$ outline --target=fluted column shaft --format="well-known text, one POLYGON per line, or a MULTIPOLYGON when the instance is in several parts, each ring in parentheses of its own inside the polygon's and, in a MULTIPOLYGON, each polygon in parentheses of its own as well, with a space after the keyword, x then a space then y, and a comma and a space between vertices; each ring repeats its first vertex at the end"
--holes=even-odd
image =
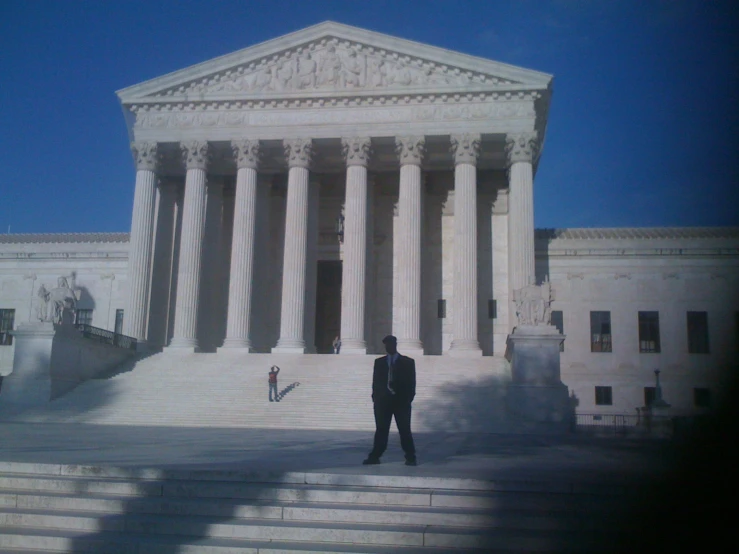
POLYGON ((152 257, 152 244, 154 232, 155 207, 157 178, 158 144, 150 143, 133 143, 132 150, 136 159, 137 168, 130 238, 128 273, 129 293, 126 307, 124 312, 123 333, 144 342, 146 339, 148 310, 152 257))
POLYGON ((344 260, 342 277, 341 308, 341 354, 366 354, 365 324, 367 248, 368 191, 367 174, 367 164, 370 152, 370 138, 364 138, 343 140, 344 156, 347 161, 344 237, 344 260))
POLYGON ((395 139, 400 161, 400 178, 398 212, 400 255, 397 261, 398 275, 398 327, 396 333, 399 350, 424 350, 420 336, 421 328, 420 316, 421 312, 421 274, 422 200, 421 162, 424 150, 424 139, 420 137, 405 137, 395 139))
POLYGON ((238 166, 234 211, 233 236, 232 242, 227 323, 227 333, 223 346, 227 348, 251 348, 250 326, 252 299, 252 287, 254 272, 254 259, 256 220, 257 182, 257 166, 259 154, 259 141, 242 141, 232 143, 238 166))
POLYGON ((205 220, 208 149, 207 142, 182 143, 182 148, 187 167, 179 257, 177 295, 175 305, 175 313, 174 332, 169 346, 175 348, 190 348, 194 349, 198 347, 197 330, 203 237, 205 228, 205 220))
POLYGON ((478 329, 477 288, 477 184, 476 163, 480 141, 479 135, 452 136, 452 150, 455 156, 454 228, 455 232, 453 298, 453 319, 452 324, 453 338, 450 350, 456 352, 467 352, 482 355, 477 336, 478 329))
POLYGON ((524 133, 524 134, 508 136, 506 145, 509 167, 509 257, 510 287, 513 292, 527 285, 535 283, 534 209, 533 198, 533 159, 535 158, 537 145, 535 133, 524 133))
POLYGON ((273 352, 286 352, 305 353, 304 325, 305 315, 305 296, 306 280, 309 191, 309 169, 311 150, 311 140, 285 140, 284 144, 289 166, 285 229, 280 330, 280 336, 273 352))

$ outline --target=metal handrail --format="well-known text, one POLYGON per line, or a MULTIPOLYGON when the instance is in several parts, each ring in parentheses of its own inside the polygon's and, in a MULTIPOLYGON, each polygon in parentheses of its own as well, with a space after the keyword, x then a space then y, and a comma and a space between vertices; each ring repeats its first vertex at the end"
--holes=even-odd
POLYGON ((101 343, 108 344, 116 347, 135 351, 137 348, 137 339, 100 328, 85 324, 75 324, 76 328, 81 331, 84 337, 101 343))

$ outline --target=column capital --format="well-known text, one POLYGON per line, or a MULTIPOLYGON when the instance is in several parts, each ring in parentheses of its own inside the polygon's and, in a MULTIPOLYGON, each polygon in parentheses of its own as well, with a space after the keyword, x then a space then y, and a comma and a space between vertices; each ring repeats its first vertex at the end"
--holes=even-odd
POLYGON ((371 140, 370 137, 353 137, 349 138, 342 138, 342 153, 346 161, 347 166, 361 166, 366 167, 372 154, 371 140))
POLYGON ((238 169, 246 168, 257 169, 261 160, 260 141, 251 139, 244 139, 240 140, 232 140, 231 145, 238 169))
POLYGON ((180 145, 182 152, 183 160, 187 169, 206 169, 209 163, 211 153, 209 143, 205 141, 192 140, 192 141, 181 142, 180 145))
POLYGON ((156 171, 160 159, 157 142, 143 141, 136 142, 132 142, 130 146, 136 165, 137 170, 143 170, 156 171))
POLYGON ((312 139, 296 138, 298 139, 283 139, 283 145, 285 154, 289 168, 296 167, 310 168, 313 152, 313 148, 312 139))
POLYGON ((395 141, 397 154, 398 154, 400 165, 415 165, 420 166, 425 152, 425 138, 422 136, 405 136, 403 137, 396 137, 395 141))
POLYGON ((508 166, 518 162, 528 162, 533 164, 538 154, 539 146, 538 137, 536 131, 514 134, 507 134, 505 148, 508 166))
POLYGON ((476 165, 480 150, 481 134, 474 134, 466 133, 464 134, 452 135, 450 138, 451 146, 450 150, 454 157, 455 165, 464 164, 476 165))

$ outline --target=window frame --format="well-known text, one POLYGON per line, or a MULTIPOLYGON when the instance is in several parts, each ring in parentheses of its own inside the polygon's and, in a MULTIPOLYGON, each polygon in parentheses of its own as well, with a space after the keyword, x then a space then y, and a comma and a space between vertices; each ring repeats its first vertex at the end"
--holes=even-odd
POLYGON ((594 310, 590 312, 590 351, 596 353, 612 353, 613 349, 611 316, 611 312, 603 310, 594 310), (604 325, 607 325, 607 332, 604 332, 604 325))
POLYGON ((644 393, 644 406, 649 407, 653 404, 656 398, 656 387, 654 386, 643 387, 644 393), (651 401, 650 399, 651 396, 651 401))
POLYGON ((659 322, 659 311, 638 311, 638 333, 639 353, 661 353, 661 344, 659 322))
POLYGON ((13 342, 13 336, 10 331, 14 330, 15 322, 15 309, 7 308, 2 308, 0 311, 0 346, 12 346, 13 342))
POLYGON ((93 309, 77 309, 75 312, 75 325, 85 325, 92 326, 93 316, 93 309), (85 317, 85 321, 82 321, 80 317, 83 313, 85 317), (89 321, 87 316, 89 315, 89 321))
POLYGON ((712 400, 711 395, 711 389, 704 387, 693 387, 693 403, 694 407, 699 408, 710 408, 712 400), (705 398, 705 402, 699 401, 701 397, 705 398))
MULTIPOLYGON (((551 324, 557 328, 560 334, 564 335, 564 319, 562 310, 551 310, 551 324), (556 317, 555 314, 559 314, 556 317)), ((564 352, 564 339, 560 344, 560 352, 564 352)))
POLYGON ((708 311, 688 311, 686 314, 686 323, 688 339, 688 354, 710 354, 710 346, 708 322, 708 311), (691 322, 691 315, 694 320, 691 322))
POLYGON ((595 406, 613 406, 613 390, 612 386, 594 386, 595 400, 595 406))

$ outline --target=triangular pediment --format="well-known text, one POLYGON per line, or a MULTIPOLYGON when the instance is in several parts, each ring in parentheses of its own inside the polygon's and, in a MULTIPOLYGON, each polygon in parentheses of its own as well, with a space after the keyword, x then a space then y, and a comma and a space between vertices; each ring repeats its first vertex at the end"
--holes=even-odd
POLYGON ((389 36, 332 22, 321 24, 226 55, 122 90, 117 93, 124 104, 172 100, 222 100, 242 98, 265 98, 303 96, 329 96, 339 94, 398 94, 440 92, 512 91, 546 89, 552 80, 550 75, 389 36))

